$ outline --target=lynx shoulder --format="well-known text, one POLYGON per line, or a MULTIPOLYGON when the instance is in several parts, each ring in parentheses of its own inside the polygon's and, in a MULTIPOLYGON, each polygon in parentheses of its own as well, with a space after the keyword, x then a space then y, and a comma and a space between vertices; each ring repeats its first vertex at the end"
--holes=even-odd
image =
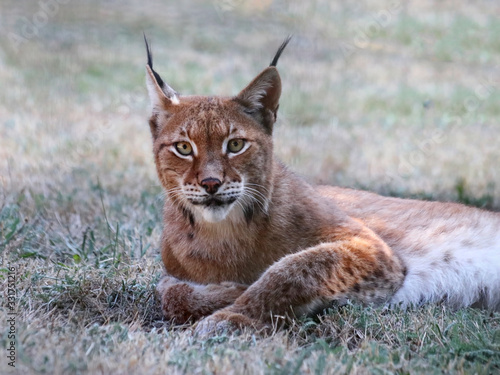
POLYGON ((182 95, 165 83, 153 67, 152 55, 146 40, 147 53, 146 80, 152 111, 149 123, 153 140, 153 150, 158 176, 165 190, 164 223, 161 248, 166 274, 157 287, 165 317, 179 323, 206 317, 199 326, 202 331, 226 324, 266 327, 273 315, 286 316, 309 313, 336 301, 350 299, 366 304, 408 305, 442 301, 456 307, 476 305, 491 309, 500 309, 500 214, 451 203, 427 202, 384 197, 372 193, 328 186, 314 186, 288 170, 273 154, 273 127, 277 117, 282 84, 276 65, 288 39, 281 46, 271 63, 234 97, 194 96, 182 95))

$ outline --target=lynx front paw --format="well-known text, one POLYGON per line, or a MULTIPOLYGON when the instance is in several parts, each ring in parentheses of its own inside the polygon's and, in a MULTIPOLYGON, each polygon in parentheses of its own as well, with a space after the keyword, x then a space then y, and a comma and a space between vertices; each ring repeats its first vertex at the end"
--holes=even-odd
POLYGON ((224 282, 220 284, 198 285, 181 281, 166 275, 158 284, 157 290, 160 296, 163 313, 166 319, 172 321, 176 324, 183 324, 191 321, 195 321, 231 304, 246 290, 246 286, 240 284, 228 282, 224 282))
POLYGON ((171 321, 176 324, 184 324, 191 320, 196 320, 202 317, 198 307, 196 306, 195 299, 193 295, 194 290, 190 285, 183 283, 178 283, 164 288, 160 293, 162 311, 165 319, 171 321))
POLYGON ((235 332, 247 328, 255 330, 264 333, 271 329, 266 325, 239 313, 234 313, 229 310, 221 310, 205 318, 198 323, 195 328, 195 334, 201 337, 209 337, 215 335, 219 335, 225 332, 235 332))

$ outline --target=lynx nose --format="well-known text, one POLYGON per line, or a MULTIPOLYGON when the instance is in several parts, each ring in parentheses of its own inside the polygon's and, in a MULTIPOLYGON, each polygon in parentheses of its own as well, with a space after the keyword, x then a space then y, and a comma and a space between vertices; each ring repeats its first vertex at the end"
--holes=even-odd
POLYGON ((211 194, 215 194, 218 190, 222 183, 219 179, 215 178, 207 178, 201 181, 201 186, 205 189, 207 193, 211 194))

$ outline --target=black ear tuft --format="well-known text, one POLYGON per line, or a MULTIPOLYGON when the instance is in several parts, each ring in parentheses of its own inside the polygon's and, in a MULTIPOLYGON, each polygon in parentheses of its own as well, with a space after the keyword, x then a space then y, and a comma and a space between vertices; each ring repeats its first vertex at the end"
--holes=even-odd
POLYGON ((146 36, 144 32, 143 34, 146 47, 147 57, 147 63, 153 73, 154 76, 159 86, 162 88, 165 86, 163 81, 162 79, 156 71, 154 71, 153 66, 153 57, 151 49, 150 49, 148 41, 146 36))
POLYGON ((280 57, 283 51, 287 45, 290 41, 292 37, 292 35, 288 35, 287 37, 281 45, 275 55, 272 61, 269 66, 274 67, 278 66, 277 65, 278 60, 280 57))
POLYGON ((143 31, 143 35, 146 48, 147 56, 147 63, 151 69, 153 69, 152 54, 150 50, 148 41, 146 36, 144 32, 143 31))
POLYGON ((151 102, 153 108, 161 108, 164 110, 166 104, 179 104, 178 98, 179 94, 167 84, 165 83, 157 72, 153 70, 153 56, 146 36, 144 33, 144 39, 147 53, 146 82, 151 102), (164 99, 168 99, 168 103, 165 103, 164 99))

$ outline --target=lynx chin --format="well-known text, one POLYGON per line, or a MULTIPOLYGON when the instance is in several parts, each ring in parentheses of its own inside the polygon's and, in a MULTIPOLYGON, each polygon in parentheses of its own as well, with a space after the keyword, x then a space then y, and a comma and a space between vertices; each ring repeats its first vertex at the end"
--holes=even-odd
POLYGON ((165 318, 177 323, 200 320, 197 326, 198 333, 207 333, 226 327, 252 327, 265 330, 276 316, 288 318, 317 311, 337 301, 353 300, 363 304, 403 306, 442 302, 456 308, 470 305, 500 311, 500 214, 452 203, 429 202, 385 197, 369 192, 329 186, 315 186, 294 174, 273 155, 273 126, 276 121, 282 84, 276 64, 288 41, 288 37, 278 50, 270 65, 259 74, 235 97, 181 95, 167 84, 153 69, 152 55, 146 39, 147 58, 146 79, 152 110, 149 122, 158 177, 165 190, 164 227, 161 242, 161 253, 166 273, 157 286, 165 318))

